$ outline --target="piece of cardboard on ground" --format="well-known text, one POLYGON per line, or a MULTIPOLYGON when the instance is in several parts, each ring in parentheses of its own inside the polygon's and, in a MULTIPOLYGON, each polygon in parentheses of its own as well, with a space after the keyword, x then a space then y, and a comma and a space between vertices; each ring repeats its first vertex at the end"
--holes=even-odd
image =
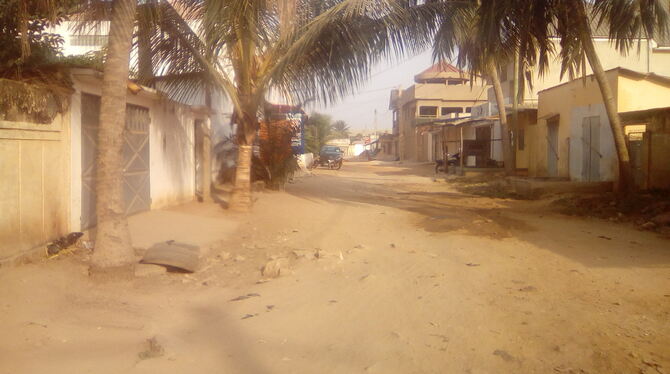
POLYGON ((153 264, 167 266, 180 269, 189 272, 194 272, 198 269, 199 261, 199 254, 200 250, 198 246, 172 241, 157 243, 148 249, 140 263, 153 264))

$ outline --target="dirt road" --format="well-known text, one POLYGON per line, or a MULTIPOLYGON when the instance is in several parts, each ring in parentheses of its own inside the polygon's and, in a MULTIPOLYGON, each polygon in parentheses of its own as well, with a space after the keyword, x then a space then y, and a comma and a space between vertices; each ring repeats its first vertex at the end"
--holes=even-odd
POLYGON ((160 218, 140 217, 132 236, 135 243, 147 243, 173 233, 185 242, 191 236, 207 251, 202 270, 193 274, 167 273, 113 281, 88 278, 85 251, 38 263, 0 270, 0 373, 556 373, 670 373, 670 241, 625 225, 556 215, 547 209, 546 203, 483 198, 458 193, 449 183, 431 181, 430 166, 409 166, 375 163, 346 163, 341 171, 317 170, 314 176, 300 178, 283 192, 261 193, 250 215, 234 215, 211 205, 194 203, 167 211, 160 218), (272 259, 282 264, 280 277, 266 280, 259 268, 272 259), (223 227, 219 238, 211 228, 223 227))

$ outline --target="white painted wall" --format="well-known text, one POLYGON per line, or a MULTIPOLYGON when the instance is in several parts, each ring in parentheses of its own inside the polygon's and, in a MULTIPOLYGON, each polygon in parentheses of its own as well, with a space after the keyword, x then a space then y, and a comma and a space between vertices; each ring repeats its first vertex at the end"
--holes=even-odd
POLYGON ((154 102, 150 109, 151 122, 150 133, 150 143, 151 165, 150 169, 152 209, 155 209, 192 200, 195 194, 195 155, 194 128, 195 118, 187 107, 171 102, 154 102))
MULTIPOLYGON (((195 193, 195 169, 194 124, 196 117, 206 118, 193 113, 190 107, 161 98, 154 93, 144 91, 136 95, 128 94, 127 103, 149 108, 151 121, 149 138, 150 144, 150 182, 152 203, 151 208, 156 209, 193 200, 195 193)), ((70 112, 70 161, 71 165, 70 220, 71 231, 81 231, 82 183, 81 102, 81 92, 101 96, 101 85, 92 78, 74 78, 74 90, 70 112)))

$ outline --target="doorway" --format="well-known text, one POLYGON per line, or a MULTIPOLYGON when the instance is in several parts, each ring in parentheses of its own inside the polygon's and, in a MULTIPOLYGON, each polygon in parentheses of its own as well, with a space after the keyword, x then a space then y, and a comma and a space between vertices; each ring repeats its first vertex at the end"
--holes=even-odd
POLYGON ((582 167, 582 180, 587 181, 600 181, 600 159, 602 156, 600 152, 600 120, 599 116, 594 116, 592 117, 584 117, 582 125, 582 144, 583 148, 582 167))

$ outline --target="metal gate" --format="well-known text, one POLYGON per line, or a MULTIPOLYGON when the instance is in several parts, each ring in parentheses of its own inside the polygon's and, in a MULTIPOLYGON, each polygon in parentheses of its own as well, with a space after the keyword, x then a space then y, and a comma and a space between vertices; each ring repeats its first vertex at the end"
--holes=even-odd
POLYGON ((600 181, 600 160, 602 156, 600 152, 600 119, 597 115, 593 117, 587 117, 583 118, 582 129, 583 127, 582 141, 583 150, 582 157, 582 179, 585 181, 600 181))
MULTIPOLYGON (((123 194, 126 215, 131 215, 143 211, 149 210, 151 205, 150 190, 150 157, 149 134, 150 119, 148 109, 133 105, 127 105, 125 125, 123 136, 124 140, 123 149, 123 194)), ((96 225, 96 217, 95 210, 96 200, 95 189, 97 142, 100 112, 100 97, 87 94, 82 94, 81 140, 82 144, 82 202, 81 225, 83 230, 96 225)))

